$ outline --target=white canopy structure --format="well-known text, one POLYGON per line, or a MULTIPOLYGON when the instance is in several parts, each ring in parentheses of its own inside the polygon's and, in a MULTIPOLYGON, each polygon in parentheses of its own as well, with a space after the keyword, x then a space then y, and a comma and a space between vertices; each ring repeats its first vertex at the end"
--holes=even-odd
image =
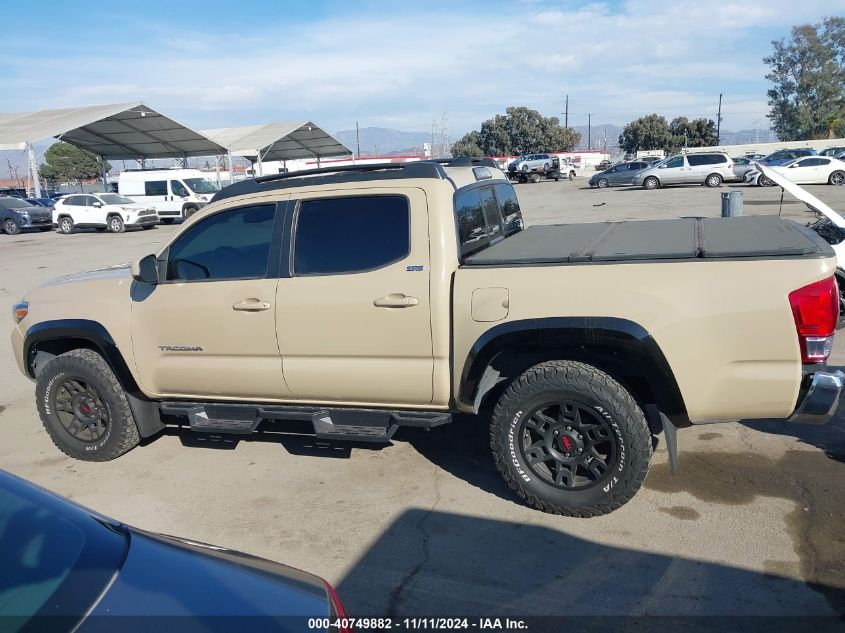
POLYGON ((41 194, 33 144, 53 138, 70 143, 106 159, 157 159, 228 155, 230 171, 233 174, 232 155, 241 156, 258 163, 260 173, 262 160, 285 160, 301 158, 317 158, 350 154, 351 150, 312 122, 302 121, 200 131, 194 130, 139 102, 135 102, 17 113, 0 113, 0 150, 27 150, 29 167, 37 195, 41 194))
POLYGON ((28 150, 29 165, 36 191, 36 195, 40 197, 40 186, 32 145, 38 142, 53 138, 61 139, 107 159, 129 159, 182 158, 226 154, 226 148, 199 132, 185 126, 139 102, 16 113, 0 113, 0 150, 28 150))
POLYGON ((231 155, 244 157, 258 164, 260 175, 262 161, 275 161, 308 158, 335 157, 353 153, 350 149, 312 122, 305 121, 282 122, 250 126, 204 130, 202 133, 226 148, 231 155))

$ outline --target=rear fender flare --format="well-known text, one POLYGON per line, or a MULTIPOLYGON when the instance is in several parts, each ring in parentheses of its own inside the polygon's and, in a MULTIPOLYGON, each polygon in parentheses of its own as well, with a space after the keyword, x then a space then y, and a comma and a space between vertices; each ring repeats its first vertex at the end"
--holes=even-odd
POLYGON ((546 360, 569 358, 595 364, 608 370, 616 369, 647 384, 658 408, 676 427, 685 427, 690 425, 682 395, 668 361, 654 338, 641 326, 629 320, 610 317, 553 317, 508 322, 495 326, 480 336, 471 348, 463 365, 457 399, 459 404, 477 411, 486 392, 494 387, 498 374, 491 370, 496 360, 508 355, 515 356, 526 354, 531 358, 546 360))

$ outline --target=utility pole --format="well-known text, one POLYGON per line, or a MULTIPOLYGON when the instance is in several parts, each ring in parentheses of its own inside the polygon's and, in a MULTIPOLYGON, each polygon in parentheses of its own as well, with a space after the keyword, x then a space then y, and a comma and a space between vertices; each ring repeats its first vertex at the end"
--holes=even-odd
POLYGON ((719 96, 719 101, 717 117, 717 141, 716 145, 718 146, 720 143, 720 135, 721 113, 722 99, 723 95, 721 92, 719 96))
POLYGON ((445 110, 442 115, 441 130, 442 148, 440 153, 442 157, 446 157, 448 153, 448 118, 447 113, 445 110))
POLYGON ((590 151, 591 149, 591 115, 592 114, 588 113, 588 145, 587 150, 590 151))
POLYGON ((436 127, 436 121, 434 120, 432 121, 431 150, 431 158, 437 158, 435 149, 436 127))
POLYGON ((356 142, 357 154, 356 158, 360 160, 360 146, 359 125, 357 119, 356 121, 356 142))
POLYGON ((568 116, 569 112, 568 99, 568 93, 565 98, 565 110, 564 114, 565 118, 565 123, 564 127, 568 128, 568 116))

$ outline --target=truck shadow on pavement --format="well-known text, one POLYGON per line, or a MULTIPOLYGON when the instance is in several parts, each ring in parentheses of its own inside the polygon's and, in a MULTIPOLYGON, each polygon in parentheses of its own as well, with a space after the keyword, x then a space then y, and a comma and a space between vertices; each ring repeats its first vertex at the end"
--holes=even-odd
MULTIPOLYGON (((740 452, 729 451, 681 450, 679 474, 671 476, 668 463, 652 463, 644 488, 663 493, 687 493, 706 503, 731 506, 750 505, 760 496, 783 498, 794 503, 794 509, 786 518, 786 530, 792 540, 799 562, 788 569, 776 561, 767 563, 767 572, 798 574, 813 589, 823 594, 831 606, 840 613, 845 614, 845 544, 842 539, 842 527, 845 523, 845 505, 841 497, 845 483, 845 404, 834 419, 825 426, 814 427, 775 420, 743 423, 762 432, 788 434, 825 451, 826 457, 813 450, 789 450, 774 458, 755 452, 753 445, 740 452)), ((505 484, 493 465, 488 444, 487 425, 472 416, 457 416, 449 433, 407 434, 408 442, 427 459, 452 475, 497 497, 517 503, 521 503, 505 484)), ((659 509, 675 518, 692 520, 698 517, 698 510, 678 506, 659 509)))
POLYGON ((393 521, 339 582, 338 591, 352 616, 500 616, 557 615, 571 617, 566 626, 548 621, 529 627, 533 631, 596 630, 683 631, 802 631, 806 622, 788 616, 831 616, 814 621, 812 630, 840 630, 844 623, 819 595, 797 580, 715 564, 599 544, 550 528, 432 510, 410 509, 393 521), (722 620, 687 617, 676 620, 648 616, 732 616, 722 620), (640 616, 634 619, 610 616, 640 616))

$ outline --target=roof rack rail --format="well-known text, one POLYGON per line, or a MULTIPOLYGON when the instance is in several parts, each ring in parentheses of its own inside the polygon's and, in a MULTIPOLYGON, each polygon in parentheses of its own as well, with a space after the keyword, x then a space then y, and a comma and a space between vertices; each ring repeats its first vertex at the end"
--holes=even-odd
POLYGON ((440 178, 444 176, 441 170, 431 168, 431 161, 414 161, 405 163, 383 163, 341 166, 301 170, 257 177, 253 180, 258 183, 272 182, 292 178, 348 172, 356 172, 361 173, 391 170, 407 170, 416 171, 415 167, 424 165, 426 167, 419 170, 420 173, 411 173, 406 177, 421 177, 440 178))
POLYGON ((217 201, 236 196, 272 190, 305 186, 363 181, 416 178, 449 179, 442 166, 434 161, 423 160, 403 163, 385 163, 328 167, 273 174, 233 183, 215 194, 211 201, 217 201))

